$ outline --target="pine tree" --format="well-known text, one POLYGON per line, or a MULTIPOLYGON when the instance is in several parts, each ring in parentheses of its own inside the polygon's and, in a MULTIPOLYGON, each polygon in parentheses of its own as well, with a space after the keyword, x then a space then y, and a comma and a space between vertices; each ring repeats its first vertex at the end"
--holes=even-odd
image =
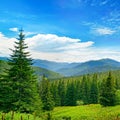
POLYGON ((97 78, 97 74, 94 74, 93 76, 93 80, 90 82, 92 82, 90 88, 90 103, 97 104, 98 102, 98 91, 97 78))
POLYGON ((66 90, 65 81, 64 80, 60 80, 58 86, 58 94, 60 97, 60 104, 61 106, 65 106, 65 101, 66 97, 65 99, 66 95, 66 90))
POLYGON ((90 95, 90 91, 89 88, 90 90, 89 85, 89 80, 87 75, 87 77, 85 76, 84 75, 81 83, 81 92, 82 100, 84 103, 85 104, 89 104, 90 95))
POLYGON ((101 87, 100 98, 100 104, 103 106, 114 106, 115 104, 115 95, 116 89, 115 91, 115 86, 113 78, 111 74, 111 72, 109 72, 109 74, 106 80, 104 80, 101 87))
POLYGON ((76 82, 76 96, 78 101, 82 99, 81 92, 81 82, 82 81, 78 80, 76 82))
POLYGON ((4 76, 4 80, 9 91, 7 91, 8 97, 5 101, 5 103, 9 104, 9 107, 5 109, 8 109, 8 111, 12 110, 22 112, 31 112, 35 111, 38 107, 40 108, 42 107, 37 105, 41 105, 39 96, 37 89, 37 81, 31 66, 32 64, 32 60, 33 59, 29 58, 29 52, 26 52, 26 50, 28 47, 25 43, 24 41, 25 37, 24 33, 23 35, 23 30, 20 30, 18 41, 15 42, 15 49, 11 51, 13 52, 9 60, 10 69, 8 70, 7 75, 4 76))
POLYGON ((58 94, 58 82, 56 81, 54 82, 52 82, 50 88, 53 98, 55 105, 56 106, 60 106, 60 96, 58 94))
POLYGON ((69 106, 75 106, 76 104, 76 96, 75 89, 75 85, 72 81, 72 83, 68 83, 66 93, 66 99, 65 103, 67 103, 64 105, 69 106))
POLYGON ((41 98, 43 105, 43 110, 47 110, 48 111, 53 110, 54 106, 53 96, 52 95, 50 89, 50 83, 48 79, 43 75, 42 81, 40 83, 39 90, 41 98))

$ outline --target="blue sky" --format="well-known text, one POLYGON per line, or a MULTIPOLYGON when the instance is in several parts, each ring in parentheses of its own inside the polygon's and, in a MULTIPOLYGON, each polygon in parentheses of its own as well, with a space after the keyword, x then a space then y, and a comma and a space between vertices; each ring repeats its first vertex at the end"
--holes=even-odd
POLYGON ((31 53, 33 58, 45 59, 47 60, 63 62, 82 62, 90 60, 95 60, 105 58, 111 58, 120 61, 120 4, 119 0, 14 0, 11 2, 8 0, 1 0, 0 9, 0 41, 1 39, 0 46, 0 56, 9 56, 10 53, 9 48, 13 48, 13 44, 18 34, 18 29, 22 27, 26 35, 26 42, 28 43, 29 49, 31 53))

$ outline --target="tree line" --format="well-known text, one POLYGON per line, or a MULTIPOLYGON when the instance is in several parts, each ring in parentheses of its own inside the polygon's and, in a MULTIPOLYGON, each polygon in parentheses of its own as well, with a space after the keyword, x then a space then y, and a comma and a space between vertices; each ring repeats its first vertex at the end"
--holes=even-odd
POLYGON ((72 78, 67 78, 50 82, 51 84, 51 92, 53 96, 54 100, 56 106, 73 106, 78 105, 95 104, 100 104, 103 106, 112 106, 116 105, 120 103, 120 85, 118 85, 118 81, 120 80, 115 80, 113 76, 112 77, 112 72, 109 72, 106 77, 99 80, 99 78, 97 74, 89 75, 85 75, 76 79, 71 77, 72 78))
POLYGON ((114 79, 111 72, 109 72, 108 76, 103 79, 104 80, 99 80, 98 75, 94 74, 92 78, 88 75, 84 75, 84 76, 77 79, 72 78, 67 78, 59 80, 49 81, 43 74, 42 80, 40 81, 39 82, 32 68, 32 60, 30 57, 30 53, 26 51, 28 47, 24 40, 25 40, 25 35, 23 34, 23 30, 20 30, 20 32, 16 42, 15 43, 14 49, 11 50, 12 52, 8 61, 10 68, 5 70, 4 74, 0 74, 0 111, 6 112, 13 111, 26 112, 24 113, 38 112, 47 110, 48 111, 52 110, 56 106, 70 106, 90 104, 97 104, 99 103, 104 106, 112 106, 120 103, 120 93, 119 88, 120 88, 118 80, 114 79))

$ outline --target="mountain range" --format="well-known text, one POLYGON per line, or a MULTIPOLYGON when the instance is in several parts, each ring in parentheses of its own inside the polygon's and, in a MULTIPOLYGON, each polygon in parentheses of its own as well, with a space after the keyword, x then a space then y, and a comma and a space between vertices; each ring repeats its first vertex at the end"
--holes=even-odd
MULTIPOLYGON (((58 78, 65 76, 76 76, 91 73, 103 72, 115 70, 120 70, 120 62, 110 59, 106 58, 107 59, 96 60, 92 60, 87 62, 79 63, 74 63, 60 62, 56 62, 44 60, 36 59, 33 60, 33 64, 35 67, 36 73, 39 75, 46 74, 46 76, 48 76, 52 78, 56 77, 54 78, 60 77, 58 78)), ((6 60, 8 59, 4 58, 0 57, 1 60, 6 60)))
POLYGON ((62 63, 54 62, 43 60, 34 60, 34 65, 37 66, 51 70, 61 74, 65 76, 74 76, 86 74, 91 73, 99 72, 103 72, 113 70, 120 70, 120 62, 110 59, 106 58, 108 59, 94 60, 92 60, 87 62, 79 63, 62 63))

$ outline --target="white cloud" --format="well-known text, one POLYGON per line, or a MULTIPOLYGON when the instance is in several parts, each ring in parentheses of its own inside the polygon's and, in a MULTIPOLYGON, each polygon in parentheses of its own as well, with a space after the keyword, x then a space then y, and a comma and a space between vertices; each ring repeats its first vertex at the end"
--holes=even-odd
POLYGON ((93 31, 95 34, 100 35, 111 35, 115 33, 116 31, 110 29, 110 28, 105 27, 101 28, 102 27, 98 28, 94 28, 93 31))
POLYGON ((35 32, 24 32, 25 36, 29 36, 34 35, 37 33, 35 32))
POLYGON ((56 35, 52 34, 38 34, 30 38, 27 38, 26 40, 28 44, 29 44, 31 49, 42 52, 50 52, 48 53, 53 52, 61 52, 71 49, 80 49, 89 47, 93 45, 93 42, 91 41, 85 42, 81 42, 81 40, 79 39, 75 39, 67 37, 60 37, 56 35))
POLYGON ((60 37, 56 35, 50 34, 39 34, 30 38, 27 38, 26 41, 29 45, 30 50, 34 58, 44 59, 53 61, 66 62, 81 62, 90 60, 94 60, 104 58, 110 58, 118 60, 120 60, 120 52, 114 49, 95 48, 93 45, 94 45, 94 42, 92 41, 83 42, 79 39, 74 39, 67 37, 60 37))
MULTIPOLYGON (((95 60, 103 58, 111 58, 120 61, 120 50, 116 48, 117 49, 112 48, 108 49, 102 48, 97 48, 94 46, 94 42, 91 41, 83 42, 79 39, 75 39, 67 37, 60 37, 56 35, 50 34, 37 34, 32 37, 28 38, 26 38, 25 42, 27 43, 29 47, 28 50, 31 54, 32 57, 35 58, 49 60, 53 61, 66 62, 82 62, 90 60, 95 60)), ((0 33, 0 56, 9 56, 11 53, 12 52, 8 49, 10 48, 14 49, 14 41, 16 41, 16 39, 14 38, 9 38, 0 33)))
POLYGON ((113 10, 112 10, 108 13, 109 14, 101 18, 101 20, 103 23, 104 24, 107 26, 111 26, 109 27, 113 29, 117 32, 116 33, 118 32, 119 33, 120 19, 120 10, 115 9, 113 10))
POLYGON ((37 52, 39 53, 35 52, 36 57, 37 56, 39 56, 39 58, 40 58, 53 61, 66 62, 83 62, 91 60, 96 60, 105 58, 109 58, 114 59, 120 61, 120 51, 118 51, 110 49, 100 48, 102 49, 98 48, 87 48, 89 49, 74 50, 64 51, 61 53, 45 53, 47 52, 41 53, 43 52, 37 52))
POLYGON ((14 32, 18 32, 18 28, 14 27, 16 28, 9 28, 9 30, 14 32))
POLYGON ((10 48, 13 48, 14 44, 14 41, 17 39, 13 38, 9 38, 5 37, 0 31, 0 53, 1 51, 0 56, 10 56, 8 55, 12 52, 8 49, 10 48))

